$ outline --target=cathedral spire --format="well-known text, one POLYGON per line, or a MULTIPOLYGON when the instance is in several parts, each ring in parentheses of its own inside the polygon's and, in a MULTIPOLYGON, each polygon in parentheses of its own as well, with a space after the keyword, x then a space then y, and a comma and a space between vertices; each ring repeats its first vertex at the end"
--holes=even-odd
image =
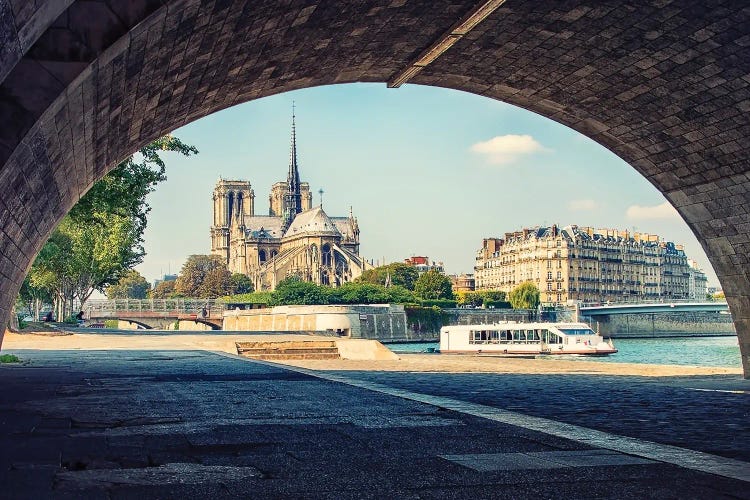
POLYGON ((296 136, 296 130, 294 104, 293 102, 292 127, 289 170, 287 182, 289 187, 289 194, 294 197, 292 208, 295 214, 302 211, 301 201, 300 178, 297 159, 296 136))
POLYGON ((296 138, 295 107, 293 102, 292 109, 292 127, 290 151, 290 157, 287 183, 288 187, 285 202, 286 214, 285 227, 289 225, 297 214, 302 212, 302 202, 299 170, 297 160, 296 138))

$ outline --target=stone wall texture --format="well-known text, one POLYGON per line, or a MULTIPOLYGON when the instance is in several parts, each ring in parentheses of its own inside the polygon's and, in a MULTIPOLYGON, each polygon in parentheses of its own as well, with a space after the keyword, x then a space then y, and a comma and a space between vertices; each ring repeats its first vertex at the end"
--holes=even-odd
MULTIPOLYGON (((155 137, 213 112, 260 97, 306 87, 336 83, 388 81, 473 7, 477 0, 365 0, 359 1, 271 0, 0 0, 0 291, 0 318, 4 323, 28 267, 52 229, 86 190, 122 159, 155 137)), ((750 146, 750 4, 735 0, 509 0, 411 81, 415 83, 463 90, 518 105, 569 126, 613 151, 655 185, 677 209, 704 246, 726 293, 740 341, 746 375, 750 376, 750 189, 748 153, 750 146)))

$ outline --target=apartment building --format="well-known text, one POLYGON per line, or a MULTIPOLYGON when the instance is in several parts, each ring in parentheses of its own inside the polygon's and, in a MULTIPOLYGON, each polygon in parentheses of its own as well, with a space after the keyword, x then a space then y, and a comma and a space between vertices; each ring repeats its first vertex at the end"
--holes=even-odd
POLYGON ((656 235, 610 229, 597 229, 572 225, 562 228, 554 226, 529 228, 505 234, 503 238, 488 238, 483 240, 482 248, 477 252, 475 267, 475 290, 499 290, 509 292, 520 283, 531 281, 540 289, 542 304, 565 303, 570 300, 586 302, 618 302, 656 300, 674 300, 705 297, 705 275, 698 269, 689 266, 682 246, 663 241, 656 235))

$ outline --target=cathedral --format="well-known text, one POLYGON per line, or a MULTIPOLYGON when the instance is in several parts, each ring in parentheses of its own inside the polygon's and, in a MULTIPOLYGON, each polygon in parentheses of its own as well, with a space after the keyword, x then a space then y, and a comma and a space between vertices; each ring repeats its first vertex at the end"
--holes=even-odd
POLYGON ((269 215, 255 215, 255 194, 249 181, 219 179, 213 192, 213 224, 211 228, 211 254, 222 256, 231 273, 240 273, 250 276, 256 291, 274 290, 278 282, 289 277, 296 276, 305 281, 326 285, 337 286, 357 278, 369 265, 359 255, 359 226, 350 208, 349 217, 329 217, 321 205, 313 207, 309 184, 300 180, 297 158, 295 121, 293 114, 290 158, 287 180, 278 182, 272 186, 269 198, 269 215))

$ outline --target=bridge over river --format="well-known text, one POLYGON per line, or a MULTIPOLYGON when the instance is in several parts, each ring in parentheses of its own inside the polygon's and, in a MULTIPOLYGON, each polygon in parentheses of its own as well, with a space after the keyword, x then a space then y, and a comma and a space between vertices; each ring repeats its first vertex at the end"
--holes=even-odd
POLYGON ((620 303, 580 306, 579 311, 581 320, 588 322, 603 335, 613 337, 649 337, 735 335, 732 319, 726 302, 673 301, 669 302, 635 303, 620 303))
POLYGON ((113 320, 130 324, 134 328, 160 329, 201 330, 209 329, 216 330, 222 328, 223 314, 227 304, 211 299, 131 299, 93 300, 86 303, 84 307, 85 318, 89 324, 102 325, 108 320, 113 320))
POLYGON ((674 302, 632 303, 618 303, 598 305, 589 305, 580 307, 580 314, 587 317, 604 316, 623 314, 654 313, 667 312, 675 313, 680 312, 728 312, 728 306, 726 302, 699 302, 693 301, 687 302, 678 301, 674 302))

